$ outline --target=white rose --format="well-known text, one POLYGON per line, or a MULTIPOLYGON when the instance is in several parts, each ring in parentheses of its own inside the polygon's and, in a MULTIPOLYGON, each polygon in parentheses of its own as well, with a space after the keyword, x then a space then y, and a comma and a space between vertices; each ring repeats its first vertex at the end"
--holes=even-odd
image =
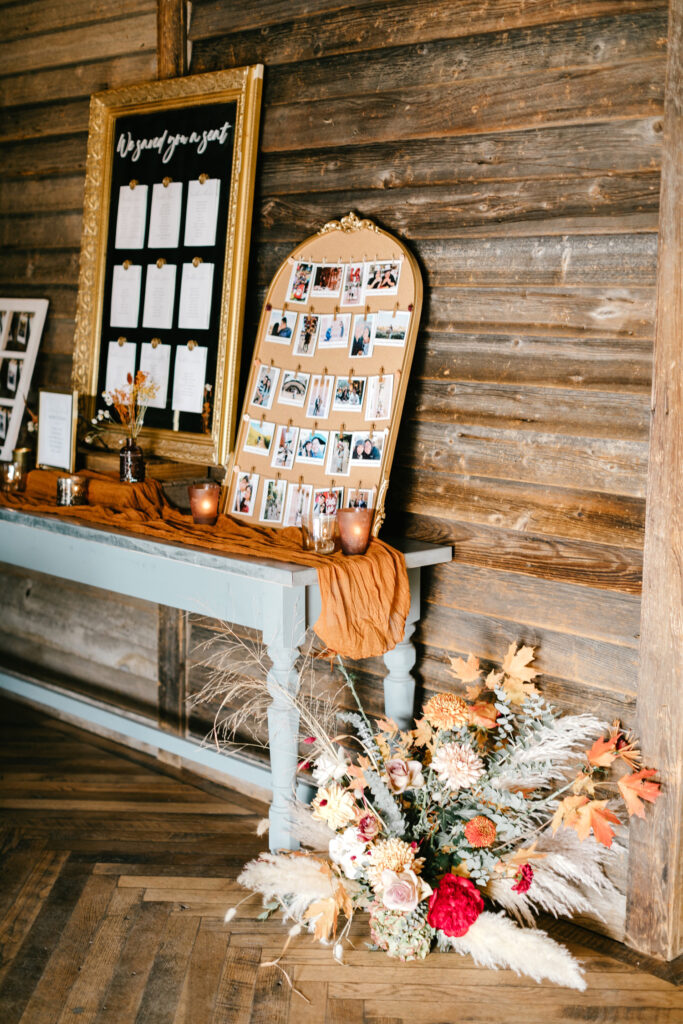
POLYGON ((346 774, 347 766, 346 760, 340 748, 338 748, 337 754, 331 754, 326 752, 316 759, 314 768, 312 774, 314 780, 318 786, 323 786, 332 781, 338 781, 346 774))
POLYGON ((347 827, 342 834, 330 840, 329 845, 329 854, 332 861, 340 866, 347 878, 352 879, 358 879, 368 861, 364 843, 358 839, 356 827, 347 827))

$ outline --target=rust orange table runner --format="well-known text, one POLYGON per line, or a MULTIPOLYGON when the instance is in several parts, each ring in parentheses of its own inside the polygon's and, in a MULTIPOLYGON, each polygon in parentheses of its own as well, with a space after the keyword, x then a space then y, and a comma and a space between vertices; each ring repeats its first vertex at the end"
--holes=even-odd
POLYGON ((242 523, 228 516, 220 516, 215 526, 194 525, 191 516, 178 511, 168 502, 158 481, 151 480, 141 484, 121 484, 110 475, 88 472, 79 474, 88 479, 88 505, 63 508, 56 506, 57 471, 35 470, 28 475, 26 491, 22 493, 0 493, 0 504, 21 511, 52 515, 110 526, 176 544, 186 543, 229 555, 251 556, 310 566, 317 569, 323 609, 313 629, 329 650, 355 660, 382 655, 402 640, 410 602, 409 584, 403 555, 375 537, 364 556, 347 557, 341 554, 321 555, 303 549, 301 533, 297 528, 277 529, 242 523))

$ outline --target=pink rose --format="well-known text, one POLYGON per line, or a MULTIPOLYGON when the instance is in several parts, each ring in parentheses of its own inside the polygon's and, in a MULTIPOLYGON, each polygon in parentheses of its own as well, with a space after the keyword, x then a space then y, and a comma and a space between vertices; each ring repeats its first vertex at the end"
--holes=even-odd
POLYGON ((392 793, 400 794, 410 788, 415 789, 424 787, 424 779, 421 772, 422 766, 419 761, 407 761, 401 758, 395 758, 386 762, 387 782, 392 793))
POLYGON ((413 871, 404 871, 399 874, 386 868, 382 873, 382 889, 381 898, 385 907, 390 910, 399 911, 408 913, 415 909, 419 901, 420 895, 420 890, 417 877, 413 871))
POLYGON ((377 818, 374 814, 365 814, 360 819, 357 830, 358 835, 361 840, 365 842, 370 842, 376 838, 380 831, 380 824, 377 818))

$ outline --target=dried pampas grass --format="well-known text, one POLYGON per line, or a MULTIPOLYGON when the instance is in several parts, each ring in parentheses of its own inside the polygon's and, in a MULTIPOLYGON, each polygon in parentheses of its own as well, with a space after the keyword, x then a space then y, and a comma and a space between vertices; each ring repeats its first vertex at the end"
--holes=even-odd
POLYGON ((247 863, 237 880, 240 885, 262 895, 265 903, 276 899, 282 906, 284 916, 300 922, 305 911, 312 902, 333 897, 339 880, 329 872, 323 862, 308 856, 294 856, 287 854, 264 853, 257 859, 247 863))
POLYGON ((606 729, 606 725, 594 716, 587 714, 563 716, 539 727, 531 738, 522 743, 511 744, 498 761, 500 768, 494 784, 498 788, 504 789, 519 788, 544 788, 554 781, 563 781, 568 771, 575 772, 577 759, 594 738, 606 729))

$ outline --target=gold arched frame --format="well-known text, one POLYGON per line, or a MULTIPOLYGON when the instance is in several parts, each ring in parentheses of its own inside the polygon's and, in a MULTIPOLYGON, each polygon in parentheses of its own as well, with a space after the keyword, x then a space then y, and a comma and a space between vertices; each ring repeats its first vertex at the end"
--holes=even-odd
MULTIPOLYGON (((98 93, 91 97, 79 282, 72 378, 73 388, 79 392, 83 414, 91 417, 97 399, 107 244, 116 122, 119 117, 208 104, 237 101, 237 114, 229 191, 230 197, 224 258, 216 372, 213 384, 214 407, 210 434, 143 428, 140 439, 145 451, 173 459, 216 466, 226 462, 235 435, 241 346, 246 290, 263 73, 263 64, 199 75, 146 83, 98 93)), ((123 432, 113 426, 108 431, 112 442, 123 438, 123 432)))

